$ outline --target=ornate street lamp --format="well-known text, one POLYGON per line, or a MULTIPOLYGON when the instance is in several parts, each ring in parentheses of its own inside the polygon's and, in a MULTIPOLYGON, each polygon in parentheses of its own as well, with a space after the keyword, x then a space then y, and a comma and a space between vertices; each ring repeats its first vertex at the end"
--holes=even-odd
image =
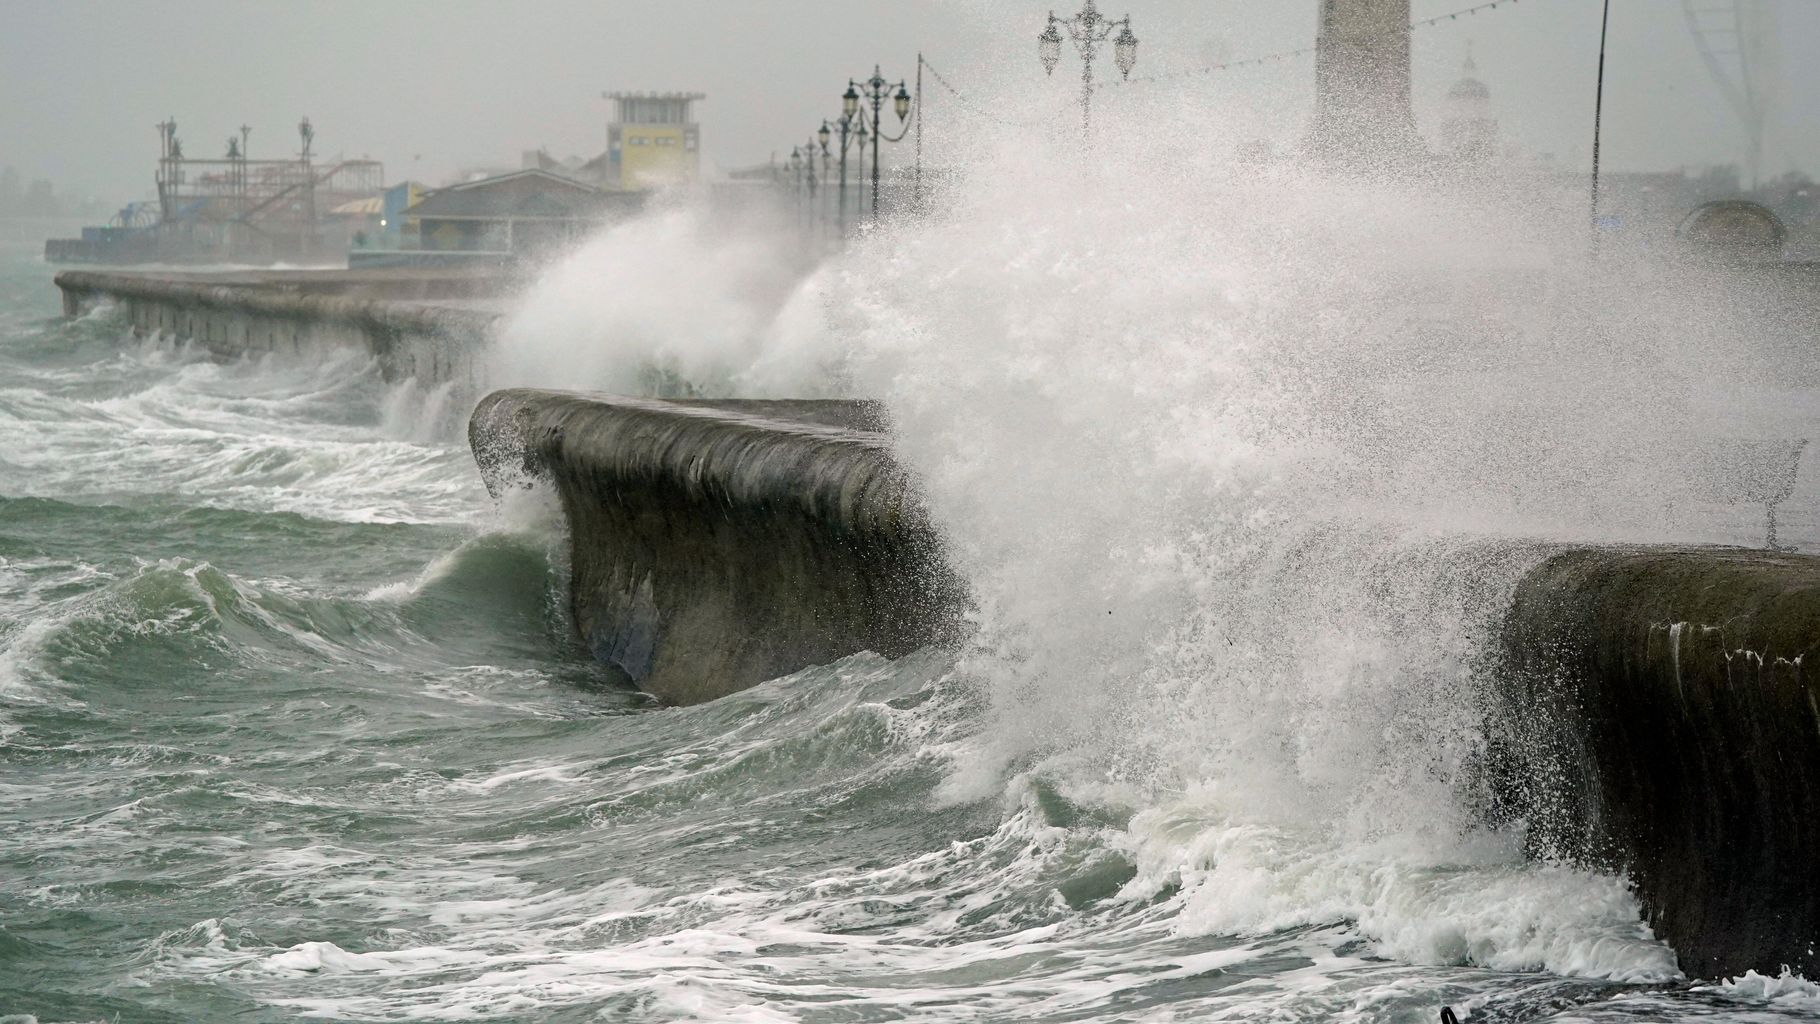
POLYGON ((806 145, 793 147, 790 163, 791 169, 796 174, 799 185, 805 186, 809 197, 815 196, 817 185, 816 166, 817 140, 812 136, 806 145))
POLYGON ((1047 74, 1052 74, 1061 57, 1063 37, 1060 29, 1065 28, 1083 61, 1082 87, 1083 136, 1090 134, 1093 85, 1093 64, 1101 45, 1112 40, 1115 64, 1126 79, 1135 65, 1138 41, 1131 29, 1129 16, 1116 21, 1105 18, 1097 9, 1095 0, 1084 0, 1084 7, 1071 18, 1063 19, 1050 12, 1045 30, 1038 36, 1038 56, 1047 74))
POLYGON ((879 206, 879 175, 880 171, 879 148, 881 141, 899 142, 908 134, 909 128, 907 121, 912 109, 913 99, 906 82, 888 83, 876 64, 874 75, 863 82, 850 81, 848 90, 842 95, 844 117, 858 119, 859 145, 863 148, 869 139, 872 146, 872 214, 876 218, 879 206), (884 102, 889 97, 892 101, 894 110, 900 121, 901 130, 895 137, 886 135, 881 118, 884 102), (871 107, 869 120, 861 105, 863 99, 871 107))
MULTIPOLYGON (((839 186, 837 194, 837 227, 841 237, 845 238, 845 212, 847 192, 847 156, 851 135, 852 120, 850 115, 844 113, 836 120, 839 127, 839 186)), ((825 119, 818 133, 824 155, 829 153, 833 129, 825 119)))
POLYGON ((848 185, 848 153, 856 149, 859 161, 859 176, 863 182, 865 175, 865 151, 873 137, 867 126, 865 117, 857 112, 858 93, 851 90, 855 114, 843 114, 832 122, 825 121, 818 134, 825 159, 837 159, 839 170, 839 187, 837 207, 837 221, 843 238, 845 234, 848 185), (834 155, 834 136, 838 131, 838 157, 834 155))

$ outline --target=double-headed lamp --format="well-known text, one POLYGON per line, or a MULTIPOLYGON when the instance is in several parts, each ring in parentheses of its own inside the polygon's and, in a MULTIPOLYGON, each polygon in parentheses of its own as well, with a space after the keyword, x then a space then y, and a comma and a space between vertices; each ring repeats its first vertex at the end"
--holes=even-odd
POLYGON ((1061 52, 1062 38, 1053 20, 1039 36, 1039 57, 1047 74, 1052 74, 1055 67, 1060 60, 1061 52))

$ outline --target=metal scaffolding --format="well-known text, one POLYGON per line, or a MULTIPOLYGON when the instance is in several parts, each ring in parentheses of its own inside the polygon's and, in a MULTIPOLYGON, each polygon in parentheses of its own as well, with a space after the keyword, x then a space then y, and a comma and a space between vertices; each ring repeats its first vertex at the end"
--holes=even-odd
POLYGON ((257 233, 298 238, 313 234, 325 211, 379 195, 384 189, 384 165, 370 159, 342 160, 319 166, 312 151, 314 131, 306 117, 299 125, 300 150, 295 156, 281 159, 248 159, 249 128, 243 126, 238 137, 230 137, 225 158, 195 159, 185 155, 174 118, 159 123, 161 150, 155 178, 161 224, 170 225, 243 225, 257 233))

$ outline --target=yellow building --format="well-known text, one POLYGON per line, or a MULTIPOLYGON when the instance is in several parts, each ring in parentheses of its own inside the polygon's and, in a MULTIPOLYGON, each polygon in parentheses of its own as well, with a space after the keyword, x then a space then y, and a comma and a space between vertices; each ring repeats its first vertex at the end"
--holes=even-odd
POLYGON ((644 190, 695 180, 700 168, 699 129, 692 116, 692 103, 706 98, 702 93, 648 93, 612 92, 603 95, 616 104, 615 119, 608 124, 607 164, 603 176, 604 187, 628 190, 644 190))

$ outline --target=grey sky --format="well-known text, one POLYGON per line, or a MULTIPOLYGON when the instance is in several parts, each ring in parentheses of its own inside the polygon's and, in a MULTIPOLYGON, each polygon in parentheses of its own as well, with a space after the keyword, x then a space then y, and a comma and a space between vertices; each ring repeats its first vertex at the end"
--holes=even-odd
MULTIPOLYGON (((389 177, 441 182, 463 167, 516 165, 520 151, 544 145, 559 155, 595 155, 604 145, 605 89, 694 89, 710 94, 701 111, 706 159, 722 168, 759 162, 799 141, 835 110, 847 79, 881 62, 890 76, 913 76, 919 49, 953 82, 988 103, 1002 89, 1007 110, 1070 102, 1068 68, 1046 81, 1034 56, 1034 37, 1052 0, 429 0, 0 0, 0 163, 117 201, 148 193, 158 120, 175 114, 191 155, 215 154, 242 121, 253 125, 252 156, 293 152, 296 121, 306 112, 317 126, 319 151, 384 159, 389 177)), ((1415 36, 1418 115, 1426 123, 1457 72, 1469 39, 1510 141, 1576 166, 1587 162, 1599 0, 1523 0, 1513 6, 1421 30, 1415 36)), ((1737 126, 1697 57, 1676 0, 1614 0, 1606 114, 1609 167, 1632 169, 1737 161, 1742 148, 1737 126)), ((1142 42, 1139 76, 1308 45, 1314 30, 1316 0, 1106 0, 1110 14, 1130 13, 1142 42)), ((1820 167, 1820 62, 1820 0, 1756 0, 1775 9, 1784 59, 1777 80, 1781 103, 1765 171, 1820 167)), ((1179 90, 1181 116, 1219 142, 1227 105, 1269 106, 1280 142, 1298 135, 1312 75, 1309 58, 1187 81, 1125 87, 1179 90)), ((1415 0, 1418 18, 1471 7, 1474 0, 1415 0)))

